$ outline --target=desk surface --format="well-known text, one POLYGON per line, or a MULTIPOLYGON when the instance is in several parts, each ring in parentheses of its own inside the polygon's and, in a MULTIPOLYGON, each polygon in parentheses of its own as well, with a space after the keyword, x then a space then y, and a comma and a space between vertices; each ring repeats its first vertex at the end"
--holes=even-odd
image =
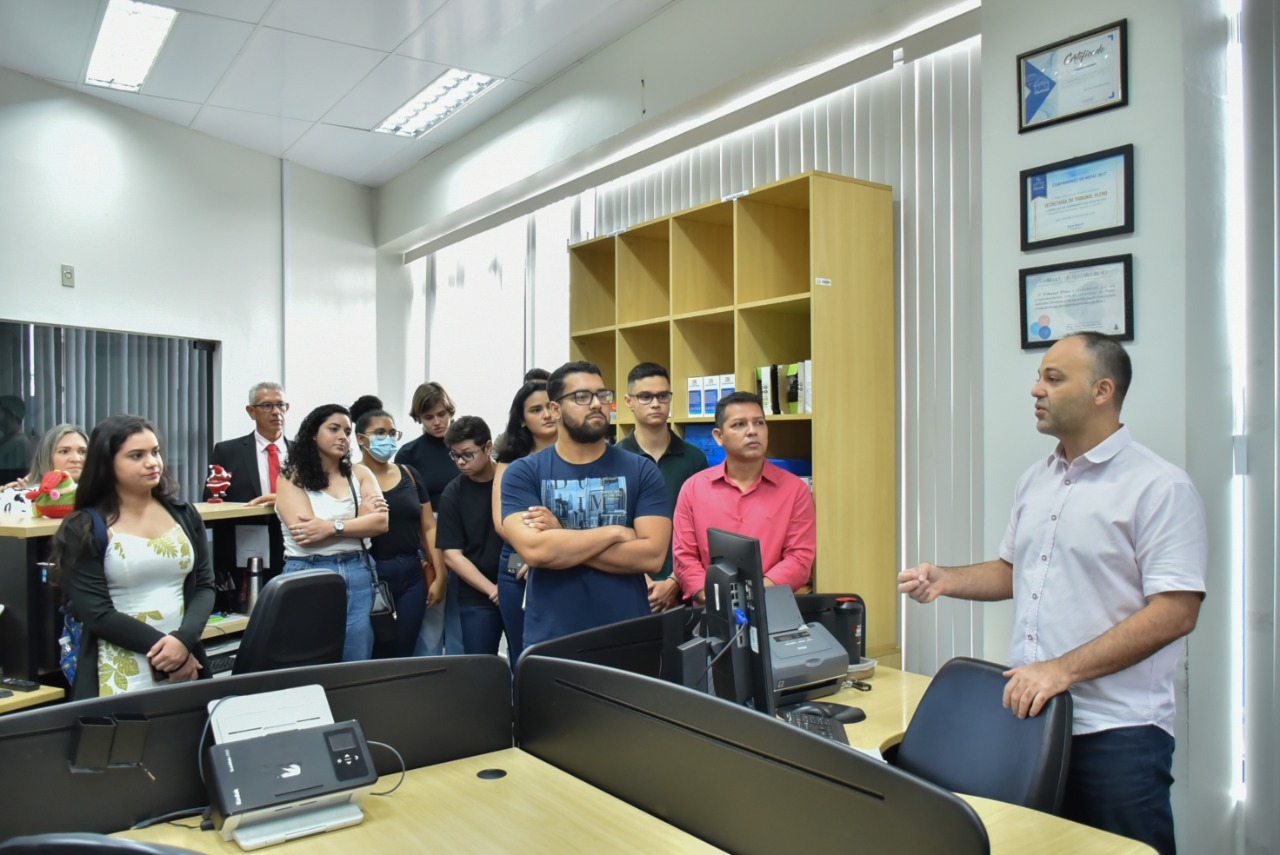
POLYGON ((28 692, 21 692, 14 689, 11 697, 0 698, 0 714, 7 713, 60 700, 65 696, 65 690, 58 687, 42 685, 35 690, 28 692))
MULTIPOLYGON (((61 524, 61 520, 14 514, 0 514, 0 537, 14 537, 22 539, 49 536, 53 535, 61 524)), ((238 518, 266 516, 274 514, 274 506, 249 506, 243 503, 227 503, 213 504, 202 502, 194 504, 202 518, 207 522, 238 518)))
MULTIPOLYGON (((498 852, 628 851, 645 852, 712 852, 715 848, 515 748, 414 770, 393 797, 365 799, 366 821, 360 826, 282 845, 278 852, 348 852, 357 847, 377 851, 415 851, 428 838, 442 850, 498 852), (477 779, 476 772, 490 768, 503 768, 510 774, 496 782, 477 779)), ((1025 808, 976 797, 961 796, 973 807, 987 828, 993 853, 1037 852, 1046 855, 1076 855, 1081 852, 1150 855, 1154 851, 1143 844, 1025 808)), ((898 742, 930 679, 881 666, 873 679, 870 693, 848 689, 829 700, 862 707, 868 719, 845 727, 853 747, 882 749, 898 742)), ((239 852, 238 845, 223 842, 219 835, 171 826, 161 826, 120 836, 211 852, 239 852)), ((397 776, 384 777, 378 789, 388 789, 397 776)))
MULTIPOLYGON (((369 797, 364 800, 365 821, 360 825, 271 847, 272 852, 286 853, 417 852, 429 841, 431 851, 481 852, 562 853, 566 851, 704 853, 721 851, 516 748, 409 771, 401 788, 388 797, 369 797), (503 769, 509 774, 495 781, 475 777, 483 769, 503 769)), ((188 848, 202 852, 242 852, 235 842, 224 842, 219 834, 166 824, 139 831, 124 832, 116 836, 188 848)), ((390 789, 399 774, 382 777, 377 790, 390 789)), ((198 825, 195 819, 180 821, 185 825, 198 825)))

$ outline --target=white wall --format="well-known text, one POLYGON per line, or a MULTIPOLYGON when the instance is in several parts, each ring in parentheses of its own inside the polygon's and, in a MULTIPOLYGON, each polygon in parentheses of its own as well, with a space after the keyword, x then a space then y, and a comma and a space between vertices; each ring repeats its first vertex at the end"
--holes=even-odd
MULTIPOLYGON (((1223 177, 1220 100, 1225 18, 1215 3, 1157 0, 1080 0, 1071 4, 1030 4, 1020 0, 986 0, 983 6, 983 200, 985 475, 986 546, 994 557, 1007 522, 1013 486, 1024 468, 1051 452, 1055 442, 1035 432, 1029 391, 1044 352, 1019 351, 1018 268, 1127 252, 1134 253, 1135 341, 1128 346, 1136 375, 1122 415, 1137 440, 1191 473, 1208 509, 1211 547, 1208 593, 1198 628, 1189 641, 1189 668, 1180 678, 1174 799, 1180 848, 1191 853, 1230 851, 1231 806, 1227 798, 1230 771, 1228 646, 1230 419, 1222 277, 1223 177), (1135 144, 1135 234, 1029 253, 1019 252, 1019 170, 1127 143, 1135 144), (1017 133, 1015 58, 1018 53, 1125 17, 1129 20, 1129 106, 1021 135, 1017 133)), ((1006 658, 1013 608, 1005 603, 985 607, 986 656, 999 660, 1006 658)))
POLYGON ((292 404, 290 435, 311 408, 328 402, 349 405, 360 395, 378 393, 377 261, 372 238, 372 191, 363 186, 286 162, 283 166, 284 296, 284 381, 292 404))
POLYGON ((14 320, 221 340, 222 434, 231 435, 248 427, 242 404, 247 388, 260 379, 278 377, 281 371, 280 331, 282 320, 278 160, 15 72, 0 69, 0 316, 14 320), (75 265, 77 288, 60 287, 60 264, 75 265))

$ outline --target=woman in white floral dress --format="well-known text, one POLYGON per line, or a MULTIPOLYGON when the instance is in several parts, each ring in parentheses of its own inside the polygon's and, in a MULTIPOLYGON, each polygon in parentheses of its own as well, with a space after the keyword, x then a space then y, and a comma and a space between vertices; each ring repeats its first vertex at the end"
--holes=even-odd
POLYGON ((158 436, 147 421, 135 416, 112 416, 95 427, 90 435, 88 456, 77 491, 76 511, 64 521, 55 539, 55 558, 73 610, 84 626, 72 699, 122 693, 209 676, 202 664, 204 656, 199 640, 215 602, 213 576, 203 522, 192 505, 176 500, 177 484, 165 474, 158 436), (99 550, 92 513, 96 511, 106 527, 107 545, 105 555, 99 550))

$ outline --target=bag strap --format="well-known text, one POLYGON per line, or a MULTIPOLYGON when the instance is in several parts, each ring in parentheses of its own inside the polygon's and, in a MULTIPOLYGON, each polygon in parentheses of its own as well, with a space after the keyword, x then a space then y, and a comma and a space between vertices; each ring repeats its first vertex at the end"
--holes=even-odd
POLYGON ((103 518, 99 512, 93 508, 84 509, 91 519, 94 542, 99 552, 104 558, 108 547, 108 534, 107 527, 103 518))
MULTIPOLYGON (((371 576, 371 584, 376 588, 378 581, 377 576, 365 545, 365 539, 360 536, 359 541, 364 563, 371 576)), ((357 517, 359 512, 359 494, 357 491, 356 483, 352 474, 348 474, 347 478, 351 492, 352 501, 357 517)))
POLYGON ((403 472, 409 479, 413 485, 416 491, 417 487, 416 480, 414 477, 410 468, 403 464, 400 464, 401 468, 403 472))

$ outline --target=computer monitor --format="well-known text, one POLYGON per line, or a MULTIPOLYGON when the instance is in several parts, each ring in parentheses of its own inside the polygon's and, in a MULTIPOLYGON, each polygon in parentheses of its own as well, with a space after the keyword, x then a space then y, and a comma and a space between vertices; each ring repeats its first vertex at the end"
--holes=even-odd
POLYGON ((764 579, 760 545, 757 539, 710 527, 707 532, 710 563, 706 576, 706 612, 704 632, 709 648, 712 691, 720 697, 772 716, 776 714, 764 591, 764 579))

